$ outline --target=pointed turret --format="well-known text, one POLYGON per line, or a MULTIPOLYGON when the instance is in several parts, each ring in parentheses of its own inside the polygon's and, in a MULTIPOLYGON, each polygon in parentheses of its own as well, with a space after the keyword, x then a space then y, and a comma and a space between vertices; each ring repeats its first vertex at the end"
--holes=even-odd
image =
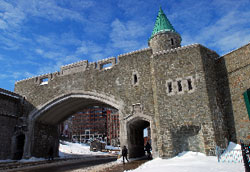
POLYGON ((149 40, 149 45, 152 49, 154 54, 155 53, 161 51, 170 49, 178 47, 180 47, 181 39, 180 35, 176 32, 174 28, 166 16, 161 8, 160 7, 158 14, 153 31, 151 36, 149 40))

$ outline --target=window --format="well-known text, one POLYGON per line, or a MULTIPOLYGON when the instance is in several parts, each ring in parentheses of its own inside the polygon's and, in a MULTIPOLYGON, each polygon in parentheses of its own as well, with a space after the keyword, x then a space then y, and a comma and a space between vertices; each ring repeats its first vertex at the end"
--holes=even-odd
POLYGON ((174 41, 172 37, 171 40, 171 45, 174 45, 174 41))
POLYGON ((132 85, 137 86, 139 83, 139 76, 137 71, 133 71, 131 81, 132 81, 132 85))
POLYGON ((173 90, 172 86, 172 82, 168 82, 167 85, 168 89, 168 93, 171 93, 173 90))
POLYGON ((177 81, 178 91, 181 92, 182 90, 182 86, 181 81, 177 81))
POLYGON ((40 81, 40 85, 44 85, 48 84, 49 79, 47 78, 42 78, 40 81))
POLYGON ((192 82, 192 80, 191 79, 187 79, 188 87, 188 89, 189 91, 193 89, 192 82))
POLYGON ((138 81, 137 75, 135 73, 134 75, 134 83, 135 85, 138 81))
POLYGON ((110 69, 112 67, 112 63, 109 63, 101 65, 101 69, 110 69))

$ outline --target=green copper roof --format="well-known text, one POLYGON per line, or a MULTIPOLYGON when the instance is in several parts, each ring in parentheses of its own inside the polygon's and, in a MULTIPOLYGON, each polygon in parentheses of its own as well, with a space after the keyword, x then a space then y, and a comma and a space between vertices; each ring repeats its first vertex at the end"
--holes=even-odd
POLYGON ((150 38, 151 38, 156 34, 163 31, 169 31, 176 32, 172 25, 166 16, 161 8, 162 7, 160 7, 156 21, 154 27, 152 34, 150 38))

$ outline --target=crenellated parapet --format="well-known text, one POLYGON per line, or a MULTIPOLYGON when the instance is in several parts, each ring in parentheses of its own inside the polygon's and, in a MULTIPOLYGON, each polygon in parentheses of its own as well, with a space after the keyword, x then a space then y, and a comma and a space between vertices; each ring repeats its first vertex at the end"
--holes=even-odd
POLYGON ((116 63, 116 58, 115 57, 111 57, 111 58, 101 60, 97 62, 97 69, 102 70, 103 69, 107 69, 103 66, 108 65, 110 66, 106 67, 109 69, 113 67, 116 63))
POLYGON ((125 58, 129 56, 130 55, 132 55, 141 53, 145 51, 149 51, 152 49, 150 48, 145 48, 143 49, 142 49, 127 53, 119 55, 118 57, 118 61, 117 62, 116 57, 111 57, 97 61, 98 62, 88 62, 88 60, 85 60, 77 62, 63 66, 61 66, 60 71, 57 71, 53 73, 41 74, 43 75, 36 76, 29 78, 24 79, 19 81, 16 81, 16 83, 27 81, 34 80, 34 83, 38 85, 45 85, 49 83, 49 81, 50 81, 57 77, 74 74, 75 73, 83 72, 87 70, 98 70, 102 71, 104 70, 108 70, 112 68, 116 65, 118 65, 120 57, 121 58, 125 58))
POLYGON ((60 72, 63 76, 64 75, 80 72, 85 71, 88 66, 88 62, 89 61, 86 60, 78 62, 63 66, 60 68, 60 72))

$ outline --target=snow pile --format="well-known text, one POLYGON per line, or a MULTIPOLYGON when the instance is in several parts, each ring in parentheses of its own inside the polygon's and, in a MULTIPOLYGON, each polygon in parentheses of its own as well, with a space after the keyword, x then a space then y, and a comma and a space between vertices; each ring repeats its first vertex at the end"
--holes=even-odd
MULTIPOLYGON (((157 158, 144 164, 138 168, 134 170, 130 170, 126 172, 167 172, 165 171, 172 172, 202 172, 243 172, 244 170, 244 164, 242 163, 219 163, 217 157, 213 156, 206 156, 206 155, 202 153, 187 151, 189 152, 183 152, 174 158, 166 159, 157 158)), ((230 143, 228 147, 226 152, 229 152, 233 150, 241 148, 240 147, 240 145, 237 145, 233 143, 230 143)))
MULTIPOLYGON (((96 152, 90 151, 90 146, 86 144, 80 143, 75 143, 63 141, 63 142, 60 143, 59 150, 59 156, 62 157, 67 157, 77 155, 106 155, 109 153, 105 152, 96 152)), ((115 149, 114 146, 113 149, 115 149)))
POLYGON ((108 150, 110 150, 110 152, 94 152, 90 151, 90 146, 86 144, 82 143, 75 143, 63 141, 60 142, 59 151, 59 156, 62 157, 66 157, 78 155, 107 155, 109 153, 118 154, 119 152, 119 147, 108 146, 104 147, 108 150))

